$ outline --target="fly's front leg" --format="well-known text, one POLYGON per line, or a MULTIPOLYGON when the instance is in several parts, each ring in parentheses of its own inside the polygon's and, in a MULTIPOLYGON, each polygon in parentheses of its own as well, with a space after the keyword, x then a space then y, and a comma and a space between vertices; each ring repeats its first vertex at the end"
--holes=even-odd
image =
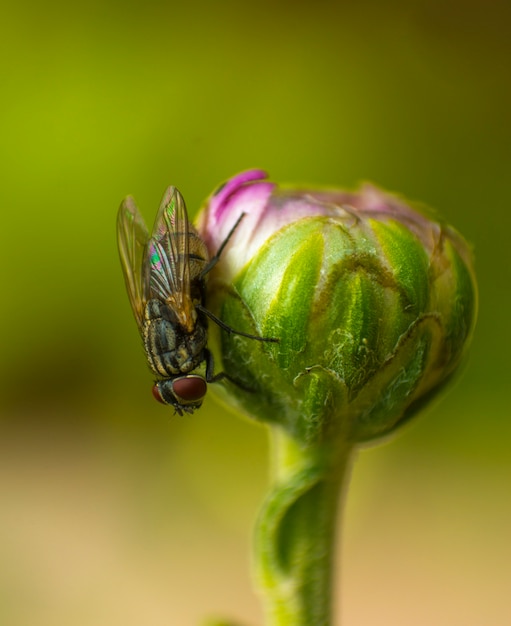
POLYGON ((209 350, 205 348, 206 374, 206 379, 207 383, 211 383, 218 382, 222 380, 227 380, 241 389, 248 392, 255 392, 255 390, 248 387, 238 381, 234 379, 225 372, 219 372, 218 374, 214 374, 214 360, 213 356, 209 350))

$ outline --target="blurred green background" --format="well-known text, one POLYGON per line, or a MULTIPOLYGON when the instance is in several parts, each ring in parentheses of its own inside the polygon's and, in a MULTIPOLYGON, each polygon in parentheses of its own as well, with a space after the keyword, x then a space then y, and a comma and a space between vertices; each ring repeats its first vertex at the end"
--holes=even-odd
POLYGON ((248 574, 250 529, 267 481, 265 430, 225 412, 211 395, 197 415, 180 418, 151 399, 151 382, 125 292, 115 242, 115 214, 122 197, 131 192, 150 223, 167 184, 181 189, 192 215, 217 184, 242 169, 265 167, 275 181, 354 187, 365 179, 435 207, 475 245, 480 286, 480 317, 466 373, 446 397, 390 445, 362 451, 355 466, 342 539, 342 575, 335 584, 344 625, 482 626, 511 624, 508 596, 511 579, 511 424, 509 404, 510 301, 509 186, 511 171, 510 5, 506 0, 260 2, 254 5, 231 2, 22 2, 2 4, 0 129, 1 282, 0 559, 0 624, 8 626, 140 626, 191 626, 208 614, 231 615, 250 625, 263 622, 248 574))

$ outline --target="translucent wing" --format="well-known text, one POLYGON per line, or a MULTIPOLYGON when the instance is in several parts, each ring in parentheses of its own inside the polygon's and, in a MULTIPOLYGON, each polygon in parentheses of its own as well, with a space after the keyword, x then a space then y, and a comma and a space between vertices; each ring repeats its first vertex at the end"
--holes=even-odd
POLYGON ((146 258, 149 235, 145 224, 132 197, 128 196, 122 203, 119 209, 117 219, 117 227, 118 247, 125 281, 131 306, 139 328, 141 328, 144 314, 144 310, 149 294, 149 276, 146 258))
POLYGON ((149 244, 148 254, 150 271, 150 278, 149 282, 151 297, 155 297, 165 301, 174 312, 179 322, 185 329, 192 330, 194 325, 195 309, 192 302, 190 292, 189 237, 189 224, 185 202, 178 190, 174 187, 169 187, 165 193, 156 217, 152 235, 149 244))

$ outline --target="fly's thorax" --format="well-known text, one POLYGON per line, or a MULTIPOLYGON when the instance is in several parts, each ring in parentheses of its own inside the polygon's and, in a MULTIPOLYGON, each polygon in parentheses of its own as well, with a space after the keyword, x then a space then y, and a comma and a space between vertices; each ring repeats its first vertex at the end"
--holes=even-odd
POLYGON ((207 341, 207 326, 199 318, 191 331, 186 330, 178 323, 176 313, 166 304, 156 299, 152 299, 147 302, 144 318, 143 337, 144 345, 149 365, 153 372, 160 376, 173 376, 190 372, 199 366, 204 359, 204 351, 207 341))
POLYGON ((190 285, 190 295, 194 310, 197 305, 201 305, 204 306, 205 298, 206 287, 204 278, 199 277, 194 278, 196 279, 191 280, 190 285))

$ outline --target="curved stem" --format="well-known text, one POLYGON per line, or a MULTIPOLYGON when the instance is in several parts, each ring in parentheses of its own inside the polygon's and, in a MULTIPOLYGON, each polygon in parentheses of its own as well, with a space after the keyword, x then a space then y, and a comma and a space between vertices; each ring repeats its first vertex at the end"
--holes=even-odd
POLYGON ((267 626, 327 626, 331 625, 333 569, 335 556, 335 544, 341 488, 345 482, 350 464, 351 448, 338 442, 311 447, 302 448, 281 429, 274 427, 271 431, 273 451, 273 486, 262 509, 256 529, 255 558, 256 575, 264 600, 268 619, 267 626))

